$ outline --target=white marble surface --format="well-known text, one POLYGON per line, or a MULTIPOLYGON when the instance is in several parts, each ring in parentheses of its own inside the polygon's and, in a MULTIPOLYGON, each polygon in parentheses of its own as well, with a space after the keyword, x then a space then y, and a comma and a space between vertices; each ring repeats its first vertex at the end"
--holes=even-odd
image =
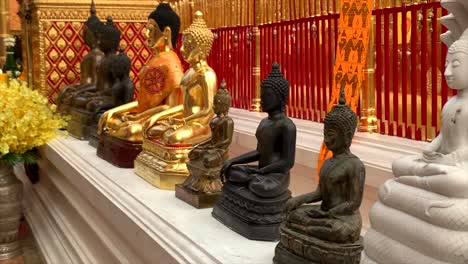
MULTIPOLYGON (((271 263, 276 243, 270 242, 251 241, 230 230, 210 216, 212 209, 196 209, 176 198, 173 191, 160 190, 152 186, 135 174, 132 169, 119 169, 96 156, 94 148, 88 146, 86 142, 76 140, 70 137, 62 137, 52 142, 43 150, 44 154, 55 159, 51 152, 55 152, 65 159, 76 164, 75 169, 82 171, 82 177, 90 183, 95 189, 89 189, 90 193, 82 192, 89 203, 96 203, 96 199, 107 199, 114 203, 121 211, 140 228, 133 230, 126 230, 129 240, 138 245, 139 241, 139 234, 133 232, 142 229, 138 232, 146 232, 165 248, 178 262, 185 263, 271 263)), ((118 229, 119 225, 119 220, 115 218, 115 222, 109 224, 118 229)), ((56 164, 59 170, 61 164, 56 164)), ((144 250, 151 251, 149 247, 144 250)))

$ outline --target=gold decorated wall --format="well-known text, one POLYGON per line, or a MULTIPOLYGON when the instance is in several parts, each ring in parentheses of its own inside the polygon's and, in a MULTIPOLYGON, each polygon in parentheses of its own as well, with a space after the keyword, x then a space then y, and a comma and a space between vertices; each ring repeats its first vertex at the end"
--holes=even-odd
MULTIPOLYGON (((36 0, 31 4, 32 22, 30 26, 30 47, 32 55, 32 72, 34 89, 39 89, 52 101, 59 90, 65 86, 79 81, 80 66, 79 62, 88 51, 81 36, 81 31, 83 24, 89 16, 90 1, 72 0, 63 1, 51 0, 36 0)), ((157 6, 158 1, 135 1, 113 0, 96 0, 97 15, 103 20, 112 15, 113 20, 122 32, 120 45, 132 60, 131 76, 138 87, 138 73, 150 56, 150 51, 144 44, 144 37, 142 31, 145 26, 148 14, 157 6)))
POLYGON ((233 0, 229 1, 223 0, 177 0, 172 2, 172 6, 180 15, 182 19, 182 29, 190 24, 194 10, 200 10, 204 13, 209 27, 214 28, 240 26, 271 23, 282 21, 286 21, 332 13, 338 13, 339 5, 339 0, 318 0, 314 1, 306 0, 233 0))

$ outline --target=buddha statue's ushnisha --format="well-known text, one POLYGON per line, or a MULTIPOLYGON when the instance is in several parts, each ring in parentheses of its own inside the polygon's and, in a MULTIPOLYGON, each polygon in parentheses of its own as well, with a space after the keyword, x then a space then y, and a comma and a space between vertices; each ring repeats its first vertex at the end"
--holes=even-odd
POLYGON ((207 27, 201 12, 197 11, 193 22, 183 33, 181 52, 183 57, 190 65, 190 69, 185 72, 180 84, 183 96, 183 104, 165 110, 154 115, 145 122, 143 129, 144 137, 143 150, 135 162, 136 173, 161 189, 174 189, 176 184, 184 182, 188 174, 186 163, 188 159, 188 154, 195 145, 208 139, 211 135, 209 123, 213 116, 213 96, 217 89, 217 80, 215 72, 209 66, 206 60, 211 49, 214 37, 212 32, 207 27))
POLYGON ((98 69, 98 75, 95 89, 76 92, 72 100, 73 106, 71 113, 72 119, 71 119, 67 128, 70 134, 80 139, 88 139, 90 132, 90 126, 94 126, 95 115, 102 111, 103 106, 109 107, 114 101, 112 94, 112 90, 115 80, 112 73, 112 69, 120 39, 120 32, 113 22, 112 18, 108 16, 106 24, 101 29, 99 46, 106 56, 102 59, 98 69))
POLYGON ((242 235, 250 239, 275 241, 279 238, 279 226, 283 219, 282 212, 285 203, 290 197, 289 185, 290 169, 294 166, 296 143, 296 128, 293 122, 284 113, 289 91, 289 82, 285 80, 280 71, 279 65, 275 63, 268 77, 261 83, 261 106, 263 111, 269 115, 261 121, 256 131, 257 145, 256 150, 249 152, 225 162, 220 173, 225 182, 221 199, 214 207, 213 216, 223 223, 242 235), (258 165, 247 165, 250 163, 258 161, 258 165))
POLYGON ((332 151, 333 156, 325 161, 320 171, 320 180, 318 188, 314 192, 305 194, 289 199, 284 210, 286 217, 280 229, 281 240, 276 249, 274 263, 280 264, 299 263, 359 263, 361 252, 363 248, 360 234, 362 223, 359 208, 362 201, 365 181, 365 168, 361 160, 350 152, 350 147, 357 124, 357 116, 345 103, 344 90, 342 87, 339 103, 326 116, 324 122, 324 141, 328 149, 332 151), (300 259, 303 262, 294 262, 300 259), (322 204, 309 204, 319 202, 322 204))
POLYGON ((97 81, 97 70, 105 54, 99 49, 100 35, 103 24, 96 15, 96 10, 93 0, 91 3, 91 15, 84 24, 82 33, 84 42, 90 49, 89 53, 83 58, 80 64, 80 83, 73 84, 62 89, 57 98, 58 111, 65 114, 69 114, 70 108, 72 105, 74 96, 82 92, 96 90, 95 86, 97 81))
POLYGON ((224 79, 214 98, 213 109, 216 116, 210 121, 211 137, 205 141, 197 145, 190 151, 188 156, 190 160, 187 165, 190 175, 184 183, 176 186, 176 197, 181 199, 198 208, 203 208, 212 207, 219 197, 221 193, 222 184, 219 173, 224 163, 228 158, 228 148, 232 141, 234 129, 234 122, 228 115, 231 102, 231 97, 226 87, 226 83, 224 79))
POLYGON ((178 16, 167 3, 160 3, 154 11, 149 15, 145 33, 147 40, 147 44, 153 51, 153 56, 142 69, 140 75, 140 86, 137 100, 112 109, 103 114, 99 122, 98 133, 102 136, 98 148, 98 155, 116 166, 130 168, 134 167, 134 160, 141 151, 143 137, 142 126, 149 118, 162 111, 180 105, 182 96, 179 87, 183 72, 181 63, 173 48, 177 41, 180 25, 180 20, 178 16))
POLYGON ((468 147, 468 74, 468 24, 466 19, 468 15, 468 6, 466 1, 444 1, 440 4, 452 13, 440 19, 448 28, 446 43, 452 43, 448 49, 445 65, 445 79, 449 87, 457 90, 457 94, 448 100, 442 110, 442 125, 439 135, 418 155, 406 156, 394 161, 392 167, 395 178, 387 181, 379 189, 379 199, 372 207, 370 213, 371 226, 364 238, 364 246, 363 263, 468 263, 468 147))

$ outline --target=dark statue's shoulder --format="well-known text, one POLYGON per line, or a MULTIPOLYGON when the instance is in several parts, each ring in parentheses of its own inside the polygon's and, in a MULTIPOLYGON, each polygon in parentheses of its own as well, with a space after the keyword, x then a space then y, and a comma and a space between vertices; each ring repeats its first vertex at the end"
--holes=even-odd
POLYGON ((358 168, 364 170, 365 170, 365 166, 363 162, 360 159, 360 158, 355 155, 351 153, 350 156, 350 161, 352 161, 353 165, 358 168))
POLYGON ((286 116, 279 121, 282 127, 285 129, 292 131, 296 131, 296 127, 294 123, 289 117, 286 116))

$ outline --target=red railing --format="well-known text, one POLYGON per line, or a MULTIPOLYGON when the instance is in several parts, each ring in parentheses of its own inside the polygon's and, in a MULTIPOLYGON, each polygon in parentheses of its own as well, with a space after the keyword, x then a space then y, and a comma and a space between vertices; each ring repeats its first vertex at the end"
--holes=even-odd
POLYGON ((439 37, 444 29, 437 20, 442 14, 442 9, 439 2, 428 3, 408 6, 374 10, 376 22, 376 95, 377 117, 380 122, 380 133, 420 140, 432 139, 439 129, 440 109, 452 93, 448 89, 443 78, 446 47, 441 42, 439 37))
POLYGON ((251 26, 241 26, 237 27, 232 27, 217 29, 213 30, 215 37, 210 57, 208 59, 208 64, 216 71, 219 84, 225 78, 228 90, 230 91, 232 98, 232 107, 244 109, 249 109, 255 92, 254 85, 254 80, 252 72, 255 58, 255 45, 251 26))
POLYGON ((260 52, 261 62, 261 79, 266 78, 271 68, 272 63, 277 62, 281 65, 281 69, 286 79, 290 81, 290 93, 287 112, 290 117, 305 119, 319 122, 323 121, 331 94, 336 42, 338 31, 338 23, 339 13, 307 18, 291 21, 268 24, 260 26, 261 46, 260 52))

